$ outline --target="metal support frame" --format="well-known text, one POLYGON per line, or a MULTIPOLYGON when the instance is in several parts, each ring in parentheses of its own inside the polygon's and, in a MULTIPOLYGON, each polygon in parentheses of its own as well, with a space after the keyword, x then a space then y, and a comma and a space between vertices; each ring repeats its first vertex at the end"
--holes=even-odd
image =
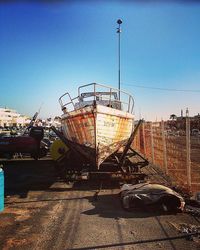
POLYGON ((76 149, 76 147, 74 147, 73 143, 69 140, 63 136, 64 135, 53 126, 51 126, 52 131, 56 134, 63 143, 73 151, 73 153, 80 155, 80 157, 83 161, 85 158, 84 156, 79 154, 79 153, 76 149))
MULTIPOLYGON (((117 151, 109 157, 106 161, 102 163, 102 168, 100 171, 88 171, 88 176, 94 178, 92 177, 97 178, 99 175, 99 179, 106 178, 129 180, 133 179, 138 180, 144 180, 144 179, 146 175, 145 174, 140 172, 141 168, 146 166, 150 163, 145 158, 131 147, 131 143, 132 144, 137 133, 143 121, 141 120, 140 120, 131 135, 127 143, 124 148, 123 152, 121 153, 117 151), (138 157, 142 160, 135 162, 130 160, 134 156, 138 157), (110 171, 110 167, 116 171, 110 171), (102 169, 105 169, 105 171, 103 170, 102 169)), ((79 155, 82 159, 82 163, 84 161, 88 163, 88 161, 84 156, 79 153, 73 145, 73 143, 64 137, 63 134, 54 127, 50 127, 56 134, 74 153, 79 155)), ((73 172, 73 174, 77 175, 77 176, 76 180, 81 179, 80 175, 84 173, 79 172, 78 174, 77 170, 67 170, 73 172)))
POLYGON ((124 163, 124 161, 129 149, 131 148, 131 145, 136 135, 138 130, 139 130, 140 125, 142 124, 142 120, 139 120, 139 121, 136 127, 132 133, 125 147, 121 157, 120 158, 119 166, 122 167, 124 163))

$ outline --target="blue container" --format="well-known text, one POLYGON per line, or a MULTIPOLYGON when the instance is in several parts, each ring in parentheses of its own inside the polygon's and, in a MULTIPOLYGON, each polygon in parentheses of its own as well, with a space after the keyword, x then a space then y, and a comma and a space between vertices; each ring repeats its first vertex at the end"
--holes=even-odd
POLYGON ((2 168, 0 168, 0 211, 3 211, 4 209, 4 173, 2 168))

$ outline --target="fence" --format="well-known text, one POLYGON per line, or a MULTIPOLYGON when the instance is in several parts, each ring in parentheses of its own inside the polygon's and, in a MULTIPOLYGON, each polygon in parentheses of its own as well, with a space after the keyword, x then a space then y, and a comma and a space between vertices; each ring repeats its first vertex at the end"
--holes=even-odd
POLYGON ((180 121, 154 122, 144 122, 141 127, 138 133, 134 142, 134 147, 147 158, 153 164, 158 166, 178 184, 188 190, 193 192, 200 191, 200 135, 191 135, 190 130, 190 117, 186 117, 180 121))

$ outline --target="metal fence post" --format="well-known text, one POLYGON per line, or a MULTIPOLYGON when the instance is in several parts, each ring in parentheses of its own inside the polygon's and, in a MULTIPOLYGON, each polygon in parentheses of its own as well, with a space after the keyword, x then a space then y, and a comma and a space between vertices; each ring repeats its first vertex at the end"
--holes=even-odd
POLYGON ((146 158, 146 144, 145 131, 145 122, 143 122, 142 127, 143 143, 144 149, 144 155, 146 158))
POLYGON ((137 145, 139 152, 141 152, 141 148, 140 139, 141 132, 140 134, 140 129, 139 127, 137 136, 138 140, 137 141, 137 145))
POLYGON ((152 123, 151 121, 150 126, 151 140, 151 146, 152 160, 153 165, 154 163, 154 146, 153 133, 153 128, 152 123))
POLYGON ((168 175, 168 171, 167 160, 167 153, 166 144, 165 131, 164 126, 164 122, 162 119, 161 124, 162 139, 163 143, 163 161, 166 174, 168 175))
POLYGON ((191 151, 190 135, 190 118, 188 117, 186 117, 186 157, 187 173, 187 183, 190 189, 191 185, 191 157, 190 159, 191 151))

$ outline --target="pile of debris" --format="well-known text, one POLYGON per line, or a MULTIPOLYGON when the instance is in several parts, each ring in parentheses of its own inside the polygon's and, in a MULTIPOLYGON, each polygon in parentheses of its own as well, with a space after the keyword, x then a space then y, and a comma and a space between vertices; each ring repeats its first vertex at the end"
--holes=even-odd
POLYGON ((172 225, 178 232, 183 234, 184 236, 185 234, 185 238, 189 240, 192 240, 197 243, 200 244, 200 226, 190 224, 182 223, 178 224, 178 225, 174 223, 171 223, 170 221, 170 225, 172 225))

